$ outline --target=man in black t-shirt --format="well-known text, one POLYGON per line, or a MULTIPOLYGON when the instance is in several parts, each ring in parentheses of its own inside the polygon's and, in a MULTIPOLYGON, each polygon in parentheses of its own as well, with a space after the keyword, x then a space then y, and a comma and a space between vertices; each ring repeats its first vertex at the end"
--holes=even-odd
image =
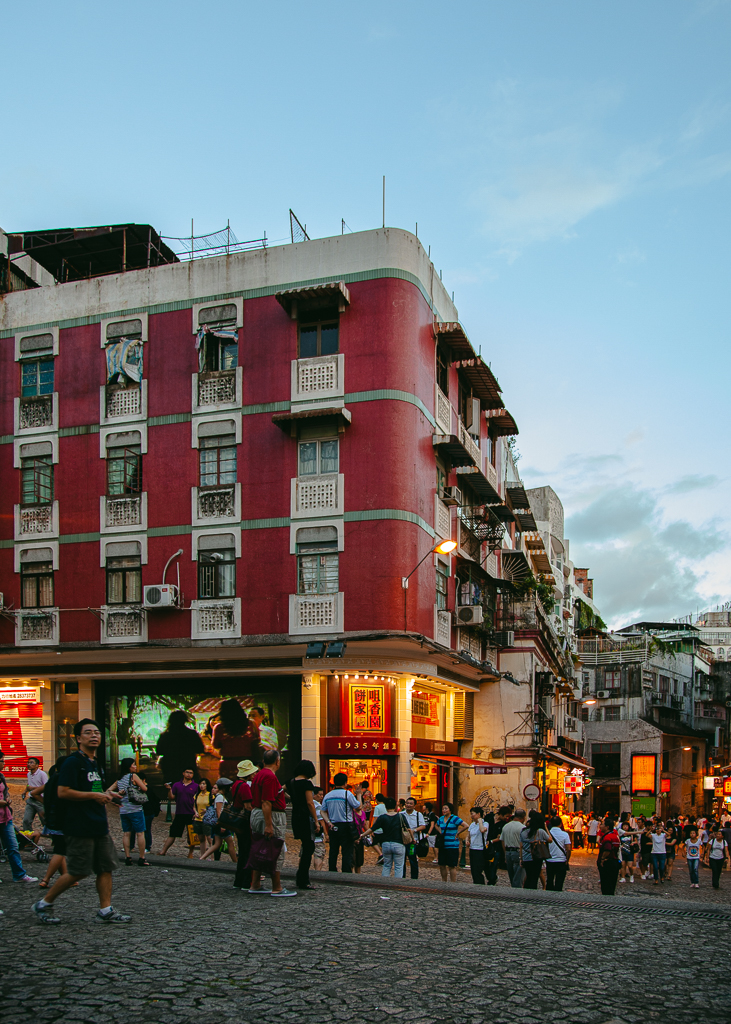
POLYGON ((79 750, 65 760, 59 772, 58 783, 59 807, 66 844, 67 872, 58 879, 46 896, 33 905, 33 910, 42 924, 58 924, 61 920, 53 913, 54 900, 69 888, 88 875, 95 874, 100 907, 96 919, 103 923, 127 923, 131 917, 115 911, 111 904, 112 872, 118 868, 118 859, 108 828, 106 804, 114 799, 109 791, 105 789, 101 769, 96 760, 96 754, 101 742, 101 734, 97 723, 90 719, 83 719, 73 727, 79 750))

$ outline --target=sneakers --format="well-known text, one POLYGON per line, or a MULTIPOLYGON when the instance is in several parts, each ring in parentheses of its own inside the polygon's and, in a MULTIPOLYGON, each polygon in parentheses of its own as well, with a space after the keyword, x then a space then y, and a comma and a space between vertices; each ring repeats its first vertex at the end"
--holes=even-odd
POLYGON ((262 888, 255 889, 251 889, 251 888, 246 891, 250 894, 269 895, 271 894, 271 890, 262 888))
POLYGON ((620 883, 624 883, 626 882, 626 878, 622 877, 618 879, 620 883))
POLYGON ((54 914, 52 905, 41 906, 42 901, 38 901, 32 905, 32 909, 41 924, 50 925, 56 925, 61 923, 61 919, 55 916, 54 914))
POLYGON ((22 878, 15 880, 21 883, 35 883, 39 881, 38 877, 33 876, 26 874, 22 878))
POLYGON ((630 884, 633 884, 635 880, 634 875, 631 875, 629 879, 630 884))
POLYGON ((297 892, 283 888, 282 890, 276 891, 271 890, 270 895, 273 897, 293 897, 297 895, 297 892))
POLYGON ((114 910, 111 906, 106 914, 100 910, 98 910, 95 918, 97 921, 109 924, 110 923, 128 923, 131 919, 131 915, 123 914, 114 910))

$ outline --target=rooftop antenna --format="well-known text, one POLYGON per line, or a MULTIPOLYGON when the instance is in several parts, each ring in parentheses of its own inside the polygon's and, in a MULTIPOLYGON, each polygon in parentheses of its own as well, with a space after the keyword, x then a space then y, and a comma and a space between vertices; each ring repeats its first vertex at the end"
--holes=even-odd
POLYGON ((383 178, 383 183, 382 206, 382 212, 383 214, 382 219, 383 223, 382 224, 383 228, 385 228, 385 215, 386 193, 386 177, 384 173, 383 178))
POLYGON ((311 240, 306 230, 306 225, 303 226, 290 207, 289 211, 291 239, 292 243, 311 240))

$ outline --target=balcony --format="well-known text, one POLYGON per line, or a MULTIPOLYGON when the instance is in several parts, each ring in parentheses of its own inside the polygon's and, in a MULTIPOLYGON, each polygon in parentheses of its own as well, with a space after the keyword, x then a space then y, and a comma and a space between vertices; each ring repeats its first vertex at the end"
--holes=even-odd
POLYGON ((21 434, 58 429, 58 393, 16 399, 16 415, 15 434, 21 434))
POLYGON ((435 604, 434 615, 434 638, 436 642, 447 648, 451 648, 451 613, 447 610, 438 608, 435 604))
POLYGON ((15 633, 15 646, 47 646, 59 644, 59 618, 58 609, 43 609, 21 610, 16 614, 15 633))
POLYGON ((481 454, 479 446, 472 437, 464 426, 460 419, 458 422, 458 436, 460 442, 466 450, 477 467, 481 470, 481 454))
POLYGON ((451 435, 451 406, 448 398, 442 391, 438 384, 435 384, 435 413, 436 427, 438 432, 444 435, 451 435))
POLYGON ((440 538, 451 538, 451 521, 450 510, 441 500, 437 494, 435 494, 435 516, 434 521, 435 531, 440 538))
POLYGON ((311 518, 329 516, 342 516, 344 512, 343 492, 344 488, 344 474, 328 474, 328 475, 293 478, 291 484, 291 518, 311 518))
POLYGON ((191 639, 198 640, 237 638, 241 637, 241 598, 236 598, 212 600, 196 600, 191 602, 191 639))
POLYGON ((42 505, 26 506, 14 505, 15 540, 48 539, 58 537, 59 524, 58 500, 51 503, 42 505))
POLYGON ((240 366, 229 370, 211 371, 192 375, 192 412, 196 414, 212 412, 240 407, 242 403, 243 385, 243 370, 240 366))
POLYGON ((478 634, 471 630, 459 628, 458 633, 457 650, 461 653, 466 654, 478 661, 482 663, 482 641, 478 634))
POLYGON ((138 495, 100 498, 100 532, 104 533, 125 532, 132 530, 147 530, 147 492, 138 495))
POLYGON ((344 354, 339 354, 298 359, 291 362, 291 409, 292 413, 306 411, 339 411, 344 406, 344 354))
POLYGON ((147 641, 147 625, 146 614, 143 609, 138 606, 123 607, 117 606, 106 606, 101 609, 102 616, 101 633, 101 643, 116 644, 143 643, 147 641))
POLYGON ((215 487, 192 487, 192 505, 193 525, 230 525, 235 522, 239 522, 241 518, 241 483, 215 487))
POLYGON ((307 635, 329 633, 339 633, 343 631, 343 592, 335 594, 313 595, 289 595, 289 635, 307 635))
POLYGON ((478 562, 480 561, 481 547, 480 541, 460 516, 459 523, 459 544, 460 554, 469 559, 478 562))
POLYGON ((104 420, 124 420, 141 418, 143 414, 142 391, 140 384, 135 384, 127 387, 115 384, 106 386, 104 390, 104 420))

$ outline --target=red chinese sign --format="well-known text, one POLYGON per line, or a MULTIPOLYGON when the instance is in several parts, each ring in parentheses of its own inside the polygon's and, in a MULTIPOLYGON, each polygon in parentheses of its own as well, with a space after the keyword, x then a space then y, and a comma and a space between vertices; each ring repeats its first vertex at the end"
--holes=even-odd
POLYGON ((652 795, 656 790, 656 755, 644 755, 632 754, 631 787, 632 794, 644 793, 652 795))
POLYGON ((416 724, 435 726, 439 726, 439 707, 440 699, 439 695, 428 692, 422 692, 414 690, 412 693, 412 722, 416 724))
POLYGON ((350 686, 350 728, 352 732, 376 732, 383 733, 385 729, 385 711, 384 686, 369 683, 360 684, 354 684, 350 686))
POLYGON ((660 793, 670 793, 671 789, 671 782, 670 778, 661 778, 660 783, 660 793))
POLYGON ((327 756, 349 757, 367 755, 373 756, 394 755, 399 753, 399 739, 392 737, 380 737, 376 739, 352 736, 320 737, 320 754, 327 756))

